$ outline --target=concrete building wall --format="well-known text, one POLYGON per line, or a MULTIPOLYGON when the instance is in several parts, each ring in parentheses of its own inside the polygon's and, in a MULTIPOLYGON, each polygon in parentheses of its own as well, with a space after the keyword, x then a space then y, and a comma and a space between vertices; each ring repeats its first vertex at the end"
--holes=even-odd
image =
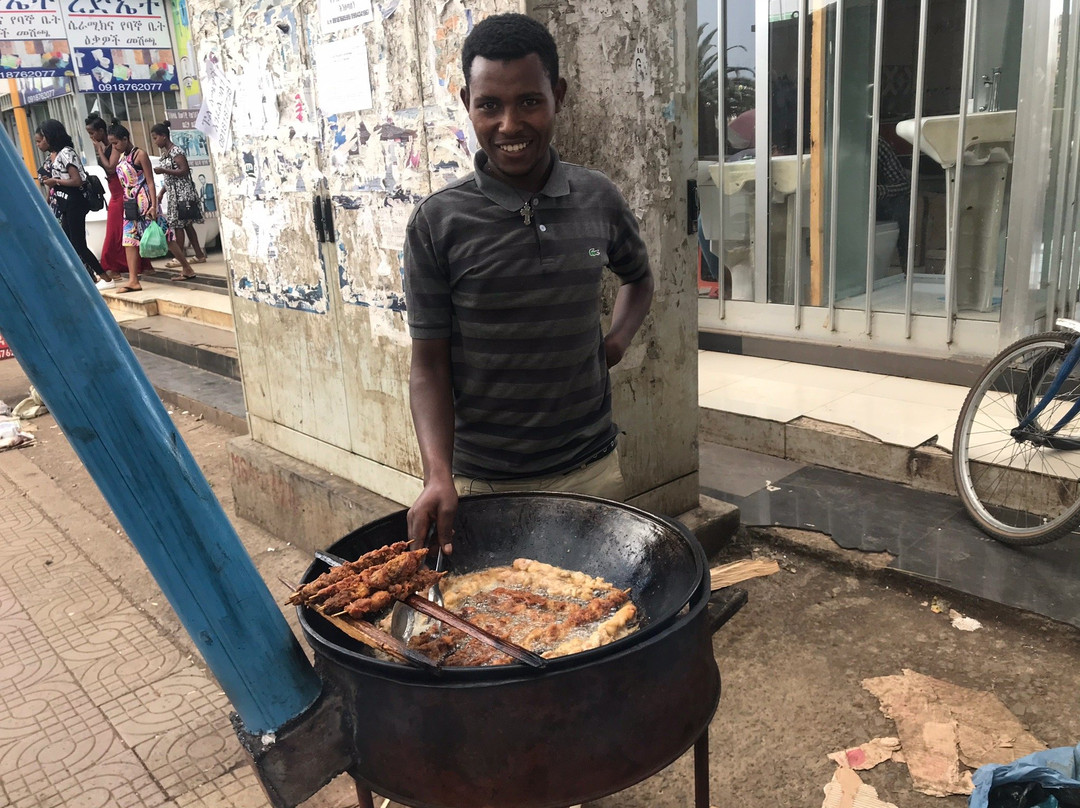
MULTIPOLYGON (((694 240, 687 235, 687 180, 696 176, 693 136, 696 125, 695 97, 689 79, 694 76, 696 52, 688 53, 687 32, 695 23, 687 20, 685 0, 578 0, 574 2, 529 1, 528 14, 545 22, 556 38, 570 90, 560 120, 556 144, 565 159, 601 169, 620 187, 640 221, 657 281, 652 310, 625 359, 612 373, 615 418, 624 433, 620 447, 624 474, 637 505, 676 514, 696 506, 698 497, 697 316, 694 240)), ((608 302, 613 301, 615 284, 610 283, 608 302)))
MULTIPOLYGON (((375 19, 326 37, 320 32, 317 3, 192 0, 192 33, 199 61, 213 60, 235 91, 227 145, 214 151, 223 243, 231 277, 236 327, 252 439, 404 505, 419 493, 421 468, 406 396, 409 352, 402 286, 402 240, 409 213, 422 196, 469 172, 475 146, 460 100, 460 45, 474 23, 490 13, 527 10, 517 0, 404 0, 373 5, 375 19), (356 65, 333 69, 321 44, 355 36, 367 46, 373 109, 335 111, 320 90, 320 81, 359 82, 356 65), (316 197, 331 199, 336 238, 320 243, 312 216, 316 197)), ((622 187, 642 222, 659 280, 654 311, 614 379, 617 421, 625 431, 623 471, 641 504, 672 513, 697 505, 695 297, 685 232, 685 178, 690 175, 679 123, 686 109, 684 47, 676 33, 684 22, 679 0, 537 4, 529 11, 556 30, 571 86, 571 103, 564 112, 558 143, 567 159, 601 167, 622 187)))

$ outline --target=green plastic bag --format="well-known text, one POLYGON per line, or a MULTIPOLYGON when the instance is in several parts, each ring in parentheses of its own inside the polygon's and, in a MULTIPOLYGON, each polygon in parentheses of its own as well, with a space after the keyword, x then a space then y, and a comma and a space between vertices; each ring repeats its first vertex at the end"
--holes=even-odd
POLYGON ((140 239, 140 255, 144 258, 158 258, 164 256, 169 252, 165 232, 156 222, 150 222, 145 229, 140 239))

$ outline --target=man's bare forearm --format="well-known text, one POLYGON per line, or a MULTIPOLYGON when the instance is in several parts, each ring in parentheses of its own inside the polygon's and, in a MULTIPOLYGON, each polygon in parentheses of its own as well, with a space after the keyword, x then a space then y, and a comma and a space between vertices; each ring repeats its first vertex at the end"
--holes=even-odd
POLYGON ((410 392, 411 410, 423 464, 425 483, 436 477, 451 478, 454 426, 449 340, 414 340, 410 373, 410 392))
POLYGON ((652 272, 635 282, 624 284, 619 288, 614 307, 611 327, 605 338, 608 366, 612 367, 620 361, 646 316, 651 305, 654 288, 652 272))

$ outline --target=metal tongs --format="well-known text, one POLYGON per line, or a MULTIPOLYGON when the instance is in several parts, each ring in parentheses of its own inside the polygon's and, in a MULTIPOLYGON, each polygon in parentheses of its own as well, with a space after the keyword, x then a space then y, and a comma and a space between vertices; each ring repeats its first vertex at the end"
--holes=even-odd
MULTIPOLYGON (((404 601, 396 601, 392 609, 390 634, 396 638, 407 644, 414 632, 416 614, 416 610, 407 605, 404 601)), ((440 607, 444 607, 444 603, 438 581, 429 589, 426 596, 428 600, 440 607)), ((442 573, 444 565, 444 557, 442 547, 440 543, 434 571, 442 573)))
MULTIPOLYGON (((392 613, 390 639, 403 650, 400 655, 410 658, 420 655, 405 646, 408 636, 403 639, 394 626, 395 621, 406 620, 411 634, 415 611, 421 612, 450 626, 536 669, 543 669, 547 664, 547 659, 510 641, 497 636, 467 621, 443 607, 441 593, 437 583, 429 591, 430 599, 414 594, 402 601, 396 602, 392 613), (397 615, 398 609, 404 609, 408 614, 403 618, 397 615)), ((343 558, 318 550, 315 554, 317 559, 333 567, 347 563, 343 558)), ((441 548, 436 563, 436 571, 440 571, 444 561, 441 548)), ((434 665, 427 658, 423 657, 427 667, 434 665)))

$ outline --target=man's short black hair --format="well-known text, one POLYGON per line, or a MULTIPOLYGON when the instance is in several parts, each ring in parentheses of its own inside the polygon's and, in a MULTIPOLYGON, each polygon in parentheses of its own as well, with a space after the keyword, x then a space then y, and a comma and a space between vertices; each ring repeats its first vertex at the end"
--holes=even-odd
POLYGON ((493 61, 508 61, 520 59, 536 52, 554 88, 559 78, 559 61, 556 44, 552 36, 543 24, 523 14, 508 13, 490 16, 478 23, 466 38, 462 50, 462 65, 466 86, 469 86, 471 67, 476 56, 493 61))

